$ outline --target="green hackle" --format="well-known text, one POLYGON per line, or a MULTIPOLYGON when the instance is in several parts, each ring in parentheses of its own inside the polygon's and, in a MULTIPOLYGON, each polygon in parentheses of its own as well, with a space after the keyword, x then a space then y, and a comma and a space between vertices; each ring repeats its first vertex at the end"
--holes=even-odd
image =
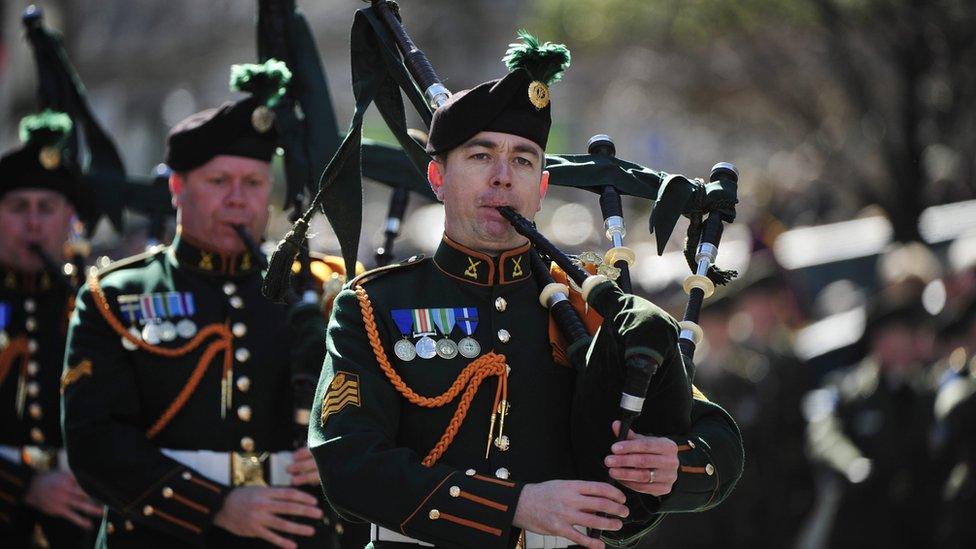
POLYGON ((232 90, 251 94, 260 102, 270 108, 274 107, 287 91, 287 86, 292 77, 292 73, 284 62, 272 58, 261 64, 234 64, 231 68, 230 86, 232 90))
POLYGON ((58 146, 64 143, 73 126, 71 118, 66 113, 50 110, 46 110, 41 113, 24 117, 21 121, 19 127, 20 140, 26 144, 35 144, 42 147, 49 146, 58 146))
POLYGON ((523 29, 519 29, 518 36, 523 41, 511 44, 502 60, 510 71, 514 71, 520 68, 526 70, 533 79, 550 85, 560 80, 564 71, 569 67, 571 58, 569 49, 565 45, 548 42, 543 43, 523 29))

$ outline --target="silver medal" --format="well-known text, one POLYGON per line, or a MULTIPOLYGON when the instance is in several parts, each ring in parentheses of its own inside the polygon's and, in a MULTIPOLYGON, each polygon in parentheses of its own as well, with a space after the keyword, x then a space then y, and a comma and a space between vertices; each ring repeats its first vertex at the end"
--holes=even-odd
POLYGON ((412 343, 406 339, 401 339, 395 343, 394 348, 395 353, 398 358, 404 361, 410 361, 417 357, 417 351, 412 343))
POLYGON ((436 344, 433 339, 425 335, 416 343, 416 349, 417 355, 424 359, 430 359, 437 355, 436 344))
MULTIPOLYGON (((125 337, 121 338, 122 345, 126 350, 131 351, 135 351, 138 347, 125 337)), ((141 339, 141 333, 139 329, 135 326, 131 326, 128 331, 129 333, 137 339, 141 339)))
POLYGON ((151 345, 158 345, 161 341, 159 334, 159 326, 153 322, 149 322, 142 328, 142 337, 145 342, 151 345))
POLYGON ((177 335, 182 338, 189 339, 195 336, 197 332, 197 326, 193 321, 187 318, 185 318, 178 321, 175 327, 177 335))
POLYGON ((0 330, 0 349, 4 348, 8 345, 9 341, 9 337, 5 330, 0 330))
POLYGON ((456 343, 446 337, 436 342, 436 352, 441 358, 448 359, 452 359, 457 356, 459 351, 456 343))
POLYGON ((481 351, 480 345, 473 337, 465 337, 458 342, 457 345, 458 350, 463 357, 473 359, 480 355, 481 351))
POLYGON ((168 321, 163 321, 159 326, 159 336, 161 340, 166 342, 173 341, 177 336, 177 332, 176 328, 172 322, 168 321))

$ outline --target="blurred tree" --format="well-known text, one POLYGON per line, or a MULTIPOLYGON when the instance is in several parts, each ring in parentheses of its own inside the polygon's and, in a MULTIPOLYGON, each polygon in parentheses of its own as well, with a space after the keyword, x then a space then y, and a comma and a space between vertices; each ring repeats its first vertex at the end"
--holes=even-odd
POLYGON ((708 111, 733 122, 736 131, 770 135, 775 146, 788 147, 804 159, 790 164, 792 171, 814 166, 805 182, 818 188, 803 190, 805 204, 841 203, 848 210, 874 203, 883 207, 892 222, 896 241, 918 240, 918 216, 927 205, 973 197, 976 166, 976 2, 968 0, 666 0, 581 2, 570 0, 539 0, 535 7, 535 26, 543 36, 562 38, 589 55, 591 49, 621 58, 639 56, 641 49, 673 53, 668 75, 690 112, 708 111))

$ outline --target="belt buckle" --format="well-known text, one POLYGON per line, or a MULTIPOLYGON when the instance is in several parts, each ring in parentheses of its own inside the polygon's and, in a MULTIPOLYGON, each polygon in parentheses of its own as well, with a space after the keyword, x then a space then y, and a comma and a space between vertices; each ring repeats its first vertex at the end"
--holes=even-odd
POLYGON ((50 450, 37 446, 24 446, 22 449, 22 462, 37 472, 48 472, 55 468, 57 464, 57 450, 50 450))
POLYGON ((231 477, 233 486, 237 487, 242 486, 260 486, 264 487, 268 486, 263 465, 270 455, 270 452, 255 453, 257 452, 231 452, 231 477))

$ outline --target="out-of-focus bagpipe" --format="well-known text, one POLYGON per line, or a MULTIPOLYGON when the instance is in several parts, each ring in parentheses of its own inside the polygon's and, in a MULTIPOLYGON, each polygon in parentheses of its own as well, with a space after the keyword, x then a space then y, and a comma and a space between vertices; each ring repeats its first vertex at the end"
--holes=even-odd
MULTIPOLYGON (((573 415, 574 454, 581 478, 607 480, 603 460, 615 439, 609 426, 614 419, 622 419, 621 439, 632 425, 636 432, 663 435, 686 433, 690 423, 693 368, 691 358, 700 330, 695 323, 703 297, 735 274, 717 269, 713 264, 724 222, 733 221, 735 213, 737 174, 729 164, 715 165, 709 183, 656 171, 616 158, 610 138, 598 135, 585 155, 546 155, 551 184, 588 189, 600 195, 608 235, 613 245, 605 260, 620 270, 619 285, 602 274, 589 274, 539 233, 531 222, 507 207, 499 210, 534 246, 533 271, 541 290, 540 302, 549 309, 568 343, 564 354, 579 373, 573 415), (622 242, 626 231, 620 197, 624 194, 655 200, 650 222, 651 233, 657 232, 658 252, 662 251, 681 214, 691 219, 685 252, 694 273, 685 284, 690 296, 685 318, 680 324, 645 300, 630 293, 629 267, 637 258, 622 242), (603 325, 594 338, 569 300, 570 288, 553 281, 547 259, 557 264, 577 286, 586 304, 603 318, 603 325)), ((357 108, 349 134, 323 174, 314 202, 279 246, 268 274, 282 272, 302 242, 310 218, 320 208, 338 233, 346 230, 347 238, 340 238, 347 264, 355 260, 362 213, 337 211, 336 205, 351 203, 337 198, 360 194, 356 150, 363 112, 373 101, 420 173, 430 159, 407 135, 403 122, 401 90, 429 125, 431 112, 451 97, 426 57, 405 32, 396 3, 383 0, 371 0, 371 6, 357 11, 352 30, 352 69, 357 108)))

